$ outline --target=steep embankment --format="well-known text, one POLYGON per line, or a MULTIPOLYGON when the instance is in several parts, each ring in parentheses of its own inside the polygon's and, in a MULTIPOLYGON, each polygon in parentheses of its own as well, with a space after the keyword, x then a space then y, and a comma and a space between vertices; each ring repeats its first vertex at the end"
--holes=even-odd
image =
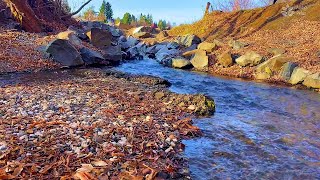
MULTIPOLYGON (((191 34, 195 34, 207 41, 212 42, 216 39, 226 42, 230 39, 237 39, 249 43, 249 46, 237 51, 232 52, 242 54, 246 51, 253 50, 265 56, 271 55, 266 51, 270 48, 281 48, 286 50, 286 55, 291 57, 302 67, 314 72, 320 72, 320 56, 319 52, 320 48, 320 1, 316 0, 298 0, 290 3, 291 4, 281 3, 266 7, 227 13, 223 12, 212 12, 199 21, 189 25, 183 25, 174 28, 168 33, 172 36, 191 34)), ((237 66, 228 68, 216 70, 221 74, 228 74, 228 71, 238 70, 237 66)), ((225 51, 228 47, 223 47, 215 53, 219 54, 221 51, 225 51)))

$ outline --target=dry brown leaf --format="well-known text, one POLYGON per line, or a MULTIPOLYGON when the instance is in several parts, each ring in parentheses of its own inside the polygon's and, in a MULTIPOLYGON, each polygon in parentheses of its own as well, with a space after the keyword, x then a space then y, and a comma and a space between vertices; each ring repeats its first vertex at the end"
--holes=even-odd
POLYGON ((91 163, 93 166, 99 167, 103 167, 108 166, 108 163, 104 161, 100 160, 96 161, 95 161, 91 163))
POLYGON ((94 176, 87 172, 77 172, 74 176, 75 179, 86 180, 96 180, 98 179, 94 177, 94 176))
POLYGON ((13 173, 11 174, 16 177, 20 175, 20 174, 23 170, 24 169, 24 165, 22 164, 18 164, 20 165, 16 168, 15 169, 13 173))
POLYGON ((78 169, 77 168, 77 172, 88 172, 88 173, 92 171, 94 168, 91 164, 82 164, 82 167, 78 169))

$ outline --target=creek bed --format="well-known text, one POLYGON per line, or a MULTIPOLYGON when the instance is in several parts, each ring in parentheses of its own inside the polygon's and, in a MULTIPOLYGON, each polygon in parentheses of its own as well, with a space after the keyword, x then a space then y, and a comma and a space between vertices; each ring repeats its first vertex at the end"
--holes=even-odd
POLYGON ((191 94, 202 93, 214 98, 216 105, 216 112, 213 117, 194 120, 196 125, 203 131, 203 137, 184 141, 186 148, 184 155, 189 161, 190 170, 193 179, 316 179, 320 179, 320 95, 314 92, 267 84, 212 76, 206 74, 167 68, 152 60, 126 62, 115 69, 133 74, 158 76, 172 82, 171 91, 184 94, 191 94))

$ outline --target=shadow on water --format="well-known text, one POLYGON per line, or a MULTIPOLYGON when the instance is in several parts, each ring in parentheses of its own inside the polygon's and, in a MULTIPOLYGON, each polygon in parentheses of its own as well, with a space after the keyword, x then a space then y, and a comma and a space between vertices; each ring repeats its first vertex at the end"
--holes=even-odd
POLYGON ((186 148, 184 156, 188 158, 193 179, 316 179, 320 179, 320 95, 310 91, 298 90, 260 83, 210 76, 202 73, 190 72, 163 67, 154 61, 150 60, 126 62, 116 69, 135 74, 154 75, 169 80, 172 84, 171 90, 178 93, 186 93, 190 94, 201 93, 211 96, 215 99, 217 107, 215 115, 209 118, 195 120, 195 124, 203 130, 205 136, 198 138, 184 141, 186 148))

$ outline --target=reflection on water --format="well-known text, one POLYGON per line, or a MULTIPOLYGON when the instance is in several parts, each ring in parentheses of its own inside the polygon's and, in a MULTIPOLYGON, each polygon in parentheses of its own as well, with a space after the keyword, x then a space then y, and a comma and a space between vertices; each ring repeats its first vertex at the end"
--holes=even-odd
POLYGON ((152 60, 144 60, 126 63, 117 68, 122 71, 139 74, 155 75, 169 80, 172 84, 171 90, 180 93, 203 93, 214 98, 217 106, 215 116, 208 118, 195 120, 195 124, 203 130, 205 136, 198 138, 184 141, 186 148, 184 155, 188 158, 193 179, 320 179, 320 95, 314 92, 298 90, 259 83, 242 81, 210 76, 198 73, 172 69, 163 67, 152 60))

